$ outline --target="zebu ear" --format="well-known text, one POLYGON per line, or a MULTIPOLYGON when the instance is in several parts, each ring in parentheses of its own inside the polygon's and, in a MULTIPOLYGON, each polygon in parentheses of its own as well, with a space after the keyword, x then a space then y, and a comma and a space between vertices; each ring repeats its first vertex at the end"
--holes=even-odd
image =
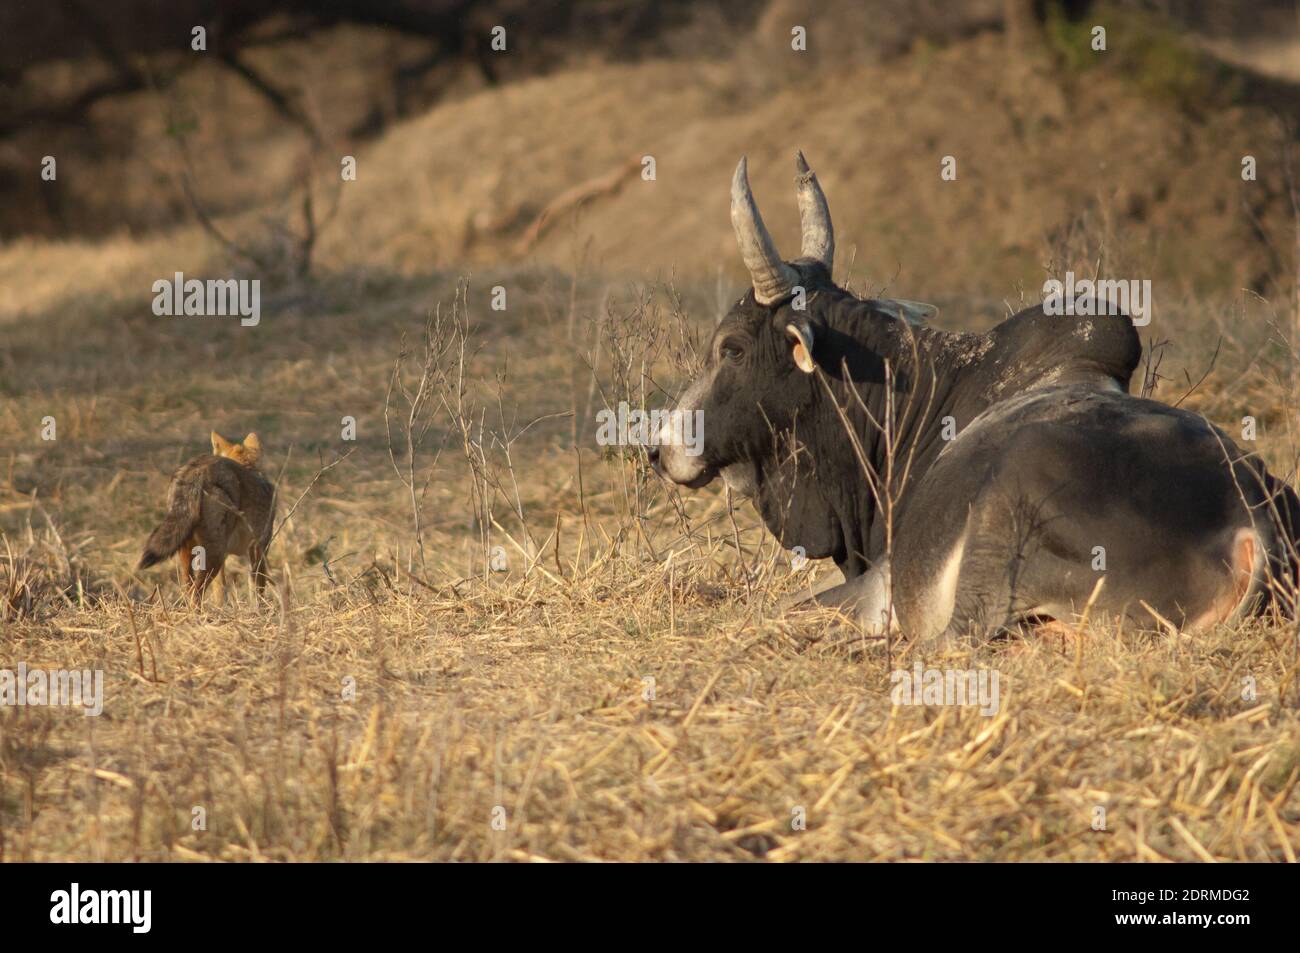
POLYGON ((814 342, 814 336, 811 326, 804 317, 789 321, 786 326, 786 333, 793 339, 793 359, 797 367, 805 373, 811 374, 815 366, 813 358, 814 342))
POLYGON ((938 307, 927 303, 904 299, 880 299, 879 303, 884 310, 893 316, 901 318, 914 327, 925 327, 939 312, 938 307))

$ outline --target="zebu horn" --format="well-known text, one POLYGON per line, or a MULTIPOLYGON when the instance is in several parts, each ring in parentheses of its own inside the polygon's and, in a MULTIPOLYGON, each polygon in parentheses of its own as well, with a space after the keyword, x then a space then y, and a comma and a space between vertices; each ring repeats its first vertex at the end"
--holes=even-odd
POLYGON ((764 305, 772 304, 789 295, 799 278, 794 269, 782 260, 756 206, 747 178, 747 160, 743 156, 734 173, 731 192, 731 216, 742 257, 750 273, 756 301, 764 305))
POLYGON ((833 229, 827 201, 814 172, 811 171, 801 151, 796 152, 797 175, 795 180, 801 225, 801 257, 819 260, 830 272, 833 263, 834 247, 833 229))

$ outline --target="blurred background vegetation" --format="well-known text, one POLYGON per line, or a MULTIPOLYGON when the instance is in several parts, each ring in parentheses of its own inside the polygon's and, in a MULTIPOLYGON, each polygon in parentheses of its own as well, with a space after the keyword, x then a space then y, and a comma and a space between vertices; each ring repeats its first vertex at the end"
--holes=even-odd
POLYGON ((1078 239, 1081 232, 1123 231, 1142 269, 1167 272, 1190 289, 1277 291, 1289 279, 1292 215, 1286 160, 1300 113, 1300 15, 1294 2, 1037 2, 1033 0, 829 0, 576 0, 566 3, 519 0, 116 0, 17 1, 0 8, 0 239, 143 237, 210 220, 251 215, 222 229, 236 249, 295 244, 332 266, 425 267, 539 258, 568 263, 582 244, 606 267, 737 271, 727 248, 726 179, 744 151, 779 227, 790 223, 788 152, 803 146, 827 187, 843 234, 861 245, 858 266, 877 284, 899 275, 931 292, 1004 294, 1009 286, 1038 285, 1043 245, 1078 239), (627 189, 618 171, 645 153, 659 161, 655 189, 627 189), (936 170, 943 154, 956 155, 964 188, 942 190, 936 170), (336 195, 342 155, 360 158, 357 187, 336 195), (1239 162, 1246 153, 1259 159, 1258 181, 1243 189, 1239 162), (60 163, 54 183, 37 175, 47 154, 60 163), (807 30, 806 51, 791 50, 794 26, 807 30), (190 48, 195 25, 206 30, 206 51, 190 48), (506 51, 490 48, 495 26, 506 29, 506 51), (1095 27, 1106 29, 1106 51, 1092 48, 1095 27))

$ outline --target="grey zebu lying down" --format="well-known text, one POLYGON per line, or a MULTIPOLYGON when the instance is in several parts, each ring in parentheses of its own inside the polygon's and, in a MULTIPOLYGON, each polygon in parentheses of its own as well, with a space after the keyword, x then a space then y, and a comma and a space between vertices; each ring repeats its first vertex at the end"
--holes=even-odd
POLYGON ((941 452, 900 513, 892 564, 857 586, 864 621, 875 628, 888 620, 888 581, 892 574, 896 622, 922 638, 992 631, 1019 620, 1044 617, 1069 621, 1087 604, 1101 576, 1106 577, 1092 612, 1126 616, 1148 628, 1159 617, 1191 632, 1234 619, 1264 604, 1270 579, 1290 579, 1289 546, 1270 510, 1277 505, 1290 518, 1292 495, 1197 415, 1085 384, 1037 388, 990 407, 941 452))
POLYGON ((658 472, 680 484, 697 488, 720 476, 736 491, 749 496, 782 545, 837 562, 847 581, 816 597, 819 602, 856 607, 871 627, 890 619, 910 637, 984 636, 1029 618, 1073 621, 1096 593, 1091 616, 1123 616, 1149 627, 1159 619, 1193 631, 1258 609, 1295 585, 1294 539, 1300 511, 1294 492, 1199 416, 1126 393, 1142 350, 1127 316, 1048 316, 1039 307, 1020 312, 982 336, 912 327, 910 303, 858 299, 830 281, 834 238, 823 192, 799 155, 796 183, 803 233, 801 258, 782 262, 755 206, 742 159, 732 183, 732 220, 754 286, 718 324, 702 375, 685 390, 675 410, 703 412, 703 452, 692 457, 682 445, 666 443, 650 454, 658 472))

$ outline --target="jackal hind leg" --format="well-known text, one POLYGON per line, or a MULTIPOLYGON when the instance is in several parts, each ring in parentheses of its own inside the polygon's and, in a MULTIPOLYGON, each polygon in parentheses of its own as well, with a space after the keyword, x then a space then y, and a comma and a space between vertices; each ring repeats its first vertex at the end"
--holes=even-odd
MULTIPOLYGON (((205 592, 217 576, 222 574, 226 556, 225 552, 214 552, 210 549, 206 555, 206 565, 204 569, 196 572, 197 581, 195 599, 196 607, 201 606, 205 592)), ((221 589, 222 601, 224 601, 225 589, 224 584, 221 589)))
POLYGON ((199 594, 199 582, 192 564, 195 548, 200 545, 196 536, 189 536, 175 554, 178 572, 178 580, 186 592, 186 596, 193 602, 197 601, 199 594))
POLYGON ((247 554, 250 566, 250 571, 254 581, 258 598, 263 597, 266 585, 271 581, 267 565, 267 542, 258 541, 251 544, 247 554))

